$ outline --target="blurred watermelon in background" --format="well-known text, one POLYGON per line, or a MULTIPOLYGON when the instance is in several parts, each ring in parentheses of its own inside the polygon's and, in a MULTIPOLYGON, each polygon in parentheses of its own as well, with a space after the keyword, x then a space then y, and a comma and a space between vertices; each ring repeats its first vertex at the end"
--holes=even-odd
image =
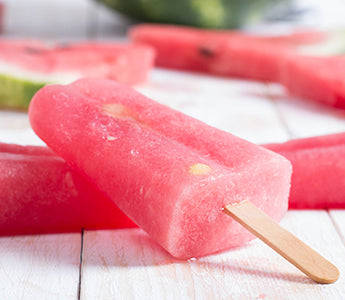
POLYGON ((272 14, 276 17, 289 10, 289 6, 290 0, 96 0, 119 12, 140 21, 176 24, 186 25, 207 28, 234 28, 242 26, 255 24, 268 18, 272 18, 272 14))

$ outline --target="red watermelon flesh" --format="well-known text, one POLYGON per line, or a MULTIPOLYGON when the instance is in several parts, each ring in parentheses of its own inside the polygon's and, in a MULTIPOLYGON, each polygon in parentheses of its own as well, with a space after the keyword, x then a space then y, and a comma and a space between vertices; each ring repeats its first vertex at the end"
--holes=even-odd
POLYGON ((58 157, 49 149, 45 147, 29 146, 22 146, 0 143, 0 179, 2 190, 0 197, 0 235, 34 234, 60 232, 77 232, 86 229, 121 228, 135 226, 112 202, 69 167, 62 159, 58 157))
POLYGON ((154 52, 151 47, 137 44, 122 44, 107 42, 84 42, 61 45, 48 45, 39 41, 30 41, 0 40, 0 67, 1 73, 16 77, 44 82, 68 82, 84 76, 106 78, 115 80, 129 84, 135 84, 143 82, 147 80, 148 74, 152 67, 154 59, 154 52))
POLYGON ((291 55, 284 62, 281 75, 281 82, 291 94, 299 97, 309 99, 321 103, 344 109, 345 107, 345 56, 329 57, 307 57, 291 55))
POLYGON ((257 36, 241 33, 237 31, 211 31, 179 26, 145 25, 140 25, 132 28, 129 33, 130 36, 133 41, 144 43, 153 47, 156 51, 156 62, 157 66, 203 72, 225 76, 233 76, 257 80, 268 81, 279 81, 280 75, 280 68, 282 57, 296 50, 296 46, 300 45, 311 44, 319 42, 326 38, 326 34, 322 32, 302 32, 284 36, 271 37, 257 36))
POLYGON ((293 164, 293 170, 289 202, 289 208, 296 209, 318 209, 345 208, 345 159, 345 133, 301 139, 292 140, 282 144, 276 144, 264 145, 269 149, 278 153, 286 157, 293 164))

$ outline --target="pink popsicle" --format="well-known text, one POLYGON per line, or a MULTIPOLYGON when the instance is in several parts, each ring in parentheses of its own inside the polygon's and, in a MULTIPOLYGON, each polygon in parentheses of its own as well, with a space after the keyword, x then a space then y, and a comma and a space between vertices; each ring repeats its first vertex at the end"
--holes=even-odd
POLYGON ((276 144, 264 145, 269 149, 278 153, 284 156, 291 161, 293 168, 289 201, 289 208, 300 209, 307 209, 345 208, 345 182, 344 178, 345 170, 345 133, 337 134, 292 140, 282 144, 276 144))
POLYGON ((345 82, 344 78, 345 70, 345 56, 329 57, 312 57, 296 56, 287 56, 282 65, 281 77, 280 81, 291 94, 303 98, 308 99, 335 107, 345 109, 345 82))
POLYGON ((254 237, 221 211, 225 205, 250 200, 274 219, 279 220, 287 210, 291 164, 285 159, 269 151, 157 103, 121 84, 106 80, 91 80, 85 79, 66 86, 57 85, 44 87, 33 98, 29 111, 30 120, 33 128, 43 140, 69 163, 111 199, 132 219, 175 257, 184 258, 201 256, 244 244, 254 237))
POLYGON ((64 232, 72 232, 81 231, 82 228, 89 229, 128 227, 134 226, 133 222, 128 219, 114 204, 101 193, 91 186, 84 178, 67 166, 65 162, 46 147, 22 146, 0 143, 0 180, 2 188, 0 199, 0 235, 36 234, 41 233, 64 232))

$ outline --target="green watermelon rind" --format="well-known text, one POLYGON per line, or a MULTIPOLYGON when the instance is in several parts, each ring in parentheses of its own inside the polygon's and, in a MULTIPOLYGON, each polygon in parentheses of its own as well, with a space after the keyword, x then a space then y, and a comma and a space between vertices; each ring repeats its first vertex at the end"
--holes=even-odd
POLYGON ((288 3, 290 0, 172 0, 96 0, 123 14, 141 21, 147 22, 166 23, 216 29, 227 28, 236 28, 244 25, 256 23, 265 18, 266 14, 272 6, 281 5, 281 3, 288 3))
POLYGON ((327 40, 322 42, 308 45, 300 46, 299 49, 299 53, 303 55, 322 56, 330 56, 345 55, 345 30, 335 30, 328 33, 328 37, 327 40))
POLYGON ((23 110, 27 110, 30 102, 35 93, 47 83, 41 82, 37 82, 26 79, 19 78, 9 75, 0 74, 0 108, 12 109, 23 110))

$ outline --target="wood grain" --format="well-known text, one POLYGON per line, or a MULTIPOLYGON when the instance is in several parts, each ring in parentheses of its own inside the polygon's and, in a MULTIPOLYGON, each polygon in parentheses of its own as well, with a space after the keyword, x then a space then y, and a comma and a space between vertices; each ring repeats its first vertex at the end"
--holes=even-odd
MULTIPOLYGON (((81 299, 139 299, 146 298, 148 294, 150 299, 307 299, 341 299, 345 292, 345 281, 342 275, 336 283, 329 285, 321 285, 315 283, 261 242, 257 240, 251 242, 248 246, 234 249, 219 254, 188 261, 180 261, 173 258, 151 239, 146 233, 139 229, 126 229, 128 230, 86 231, 84 237, 84 247, 82 273, 82 288, 81 299)), ((332 261, 339 267, 341 273, 345 272, 345 249, 327 213, 323 211, 290 211, 282 221, 282 225, 332 261)))
POLYGON ((77 299, 78 295, 79 275, 80 250, 81 234, 53 234, 51 235, 23 236, 15 237, 0 237, 0 299, 38 299, 77 299))
POLYGON ((341 132, 345 132, 345 124, 344 111, 342 110, 336 109, 304 99, 296 99, 288 96, 284 93, 284 89, 280 86, 275 84, 269 84, 269 96, 275 104, 277 109, 277 113, 281 119, 283 123, 290 135, 290 138, 298 138, 314 136, 341 132))

